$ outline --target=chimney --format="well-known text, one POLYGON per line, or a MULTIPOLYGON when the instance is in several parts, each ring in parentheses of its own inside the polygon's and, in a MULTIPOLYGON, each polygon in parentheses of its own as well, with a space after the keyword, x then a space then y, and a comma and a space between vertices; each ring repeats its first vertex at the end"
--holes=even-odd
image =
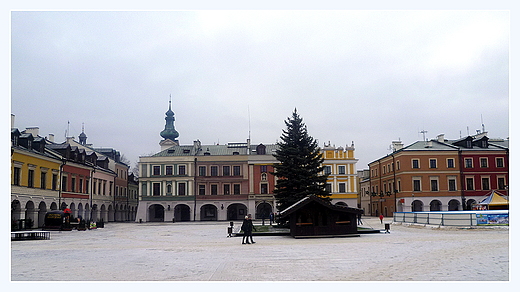
POLYGON ((39 127, 30 127, 26 128, 25 132, 28 133, 32 134, 35 137, 39 135, 39 127))
POLYGON ((54 143, 54 134, 49 134, 47 140, 53 143, 54 143))
POLYGON ((437 141, 439 142, 443 142, 441 143, 445 142, 445 137, 444 139, 445 135, 443 134, 439 134, 437 137, 437 141))
POLYGON ((404 145, 403 144, 401 141, 392 141, 392 147, 394 152, 398 151, 402 149, 404 145))
POLYGON ((74 137, 66 137, 66 143, 69 144, 74 141, 74 137))
POLYGON ((11 114, 11 128, 14 128, 15 126, 15 115, 13 114, 11 114))
POLYGON ((426 144, 425 148, 432 148, 433 146, 433 142, 434 141, 430 140, 426 142, 426 144))

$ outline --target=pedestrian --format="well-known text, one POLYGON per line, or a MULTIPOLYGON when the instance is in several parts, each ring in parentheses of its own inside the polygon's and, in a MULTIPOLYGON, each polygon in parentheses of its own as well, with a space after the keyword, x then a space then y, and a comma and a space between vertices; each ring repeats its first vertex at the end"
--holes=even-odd
POLYGON ((249 214, 248 218, 249 224, 249 229, 248 236, 252 244, 256 243, 253 240, 252 234, 253 228, 256 232, 257 231, 253 224, 252 218, 250 214, 249 214))
POLYGON ((253 240, 252 235, 252 231, 254 228, 256 232, 256 228, 253 227, 252 220, 251 217, 250 219, 250 214, 248 214, 249 216, 245 216, 244 220, 242 224, 241 229, 243 231, 243 235, 242 244, 248 244, 255 243, 253 240), (248 241, 251 240, 251 242, 248 241))
POLYGON ((379 217, 379 218, 381 222, 381 224, 383 224, 383 220, 384 216, 381 214, 379 217))
POLYGON ((274 221, 274 214, 272 211, 270 214, 270 225, 272 225, 274 221))
POLYGON ((358 223, 359 225, 363 225, 362 220, 361 219, 362 215, 360 212, 358 215, 358 223))

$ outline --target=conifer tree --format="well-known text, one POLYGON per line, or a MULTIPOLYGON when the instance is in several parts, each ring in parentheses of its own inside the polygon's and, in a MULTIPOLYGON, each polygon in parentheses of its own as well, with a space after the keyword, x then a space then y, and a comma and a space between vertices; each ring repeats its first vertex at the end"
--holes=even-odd
POLYGON ((295 109, 291 117, 285 121, 287 129, 283 130, 281 137, 282 142, 277 142, 278 150, 273 156, 280 162, 274 166, 275 170, 273 173, 278 179, 274 191, 278 204, 277 208, 280 212, 308 195, 315 195, 330 202, 330 193, 326 191, 325 187, 328 175, 322 173, 324 168, 322 164, 324 160, 317 143, 307 132, 307 128, 302 119, 295 109))

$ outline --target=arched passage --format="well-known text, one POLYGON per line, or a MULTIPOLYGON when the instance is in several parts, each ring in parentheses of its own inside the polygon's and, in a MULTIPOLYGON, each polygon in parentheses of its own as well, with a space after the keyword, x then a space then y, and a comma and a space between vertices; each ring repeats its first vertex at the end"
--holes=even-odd
POLYGON ((162 205, 158 204, 154 204, 148 207, 148 221, 151 222, 164 222, 164 208, 162 205))
POLYGON ((217 207, 213 205, 209 204, 208 204, 201 206, 200 213, 201 221, 214 221, 218 220, 217 214, 217 207))
POLYGON ((258 205, 256 209, 256 219, 269 219, 269 215, 270 215, 272 211, 272 207, 269 203, 263 202, 259 204, 258 205))
POLYGON ((174 207, 174 217, 175 221, 190 221, 190 207, 187 205, 183 204, 179 204, 174 207))
POLYGON ((31 223, 25 223, 29 225, 27 226, 25 227, 27 228, 32 228, 34 225, 36 223, 37 226, 38 222, 35 222, 35 215, 36 212, 34 204, 32 201, 28 201, 26 204, 25 209, 25 218, 26 220, 29 219, 31 220, 31 223))
POLYGON ((441 211, 441 209, 442 203, 438 200, 432 200, 430 203, 430 211, 441 211))
POLYGON ((244 204, 236 203, 228 206, 227 211, 227 220, 243 220, 245 217, 247 213, 247 208, 244 204))
POLYGON ((458 211, 460 206, 460 202, 457 200, 453 199, 448 202, 448 210, 451 211, 458 211))
POLYGON ((16 200, 13 200, 11 204, 11 220, 14 221, 19 220, 21 217, 21 206, 20 201, 16 200))
POLYGON ((422 212, 423 210, 423 205, 424 205, 422 201, 418 200, 414 200, 412 203, 412 212, 422 212))
POLYGON ((477 201, 473 199, 469 199, 467 202, 467 210, 472 210, 476 209, 477 201))
POLYGON ((38 226, 36 227, 42 227, 44 223, 45 215, 47 212, 47 208, 45 202, 41 201, 38 208, 38 226))

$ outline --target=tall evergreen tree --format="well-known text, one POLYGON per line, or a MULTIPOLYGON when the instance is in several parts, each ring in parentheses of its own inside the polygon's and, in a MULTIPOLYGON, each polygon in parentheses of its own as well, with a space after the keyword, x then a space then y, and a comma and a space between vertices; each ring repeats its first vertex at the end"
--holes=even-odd
POLYGON ((278 149, 274 156, 280 162, 274 166, 275 170, 273 173, 278 179, 274 191, 278 204, 277 208, 280 212, 308 195, 315 195, 330 202, 330 193, 326 191, 325 187, 328 175, 323 174, 323 164, 324 159, 321 153, 316 140, 308 134, 306 125, 295 109, 291 117, 285 121, 287 129, 283 130, 281 138, 282 142, 277 143, 278 149))

